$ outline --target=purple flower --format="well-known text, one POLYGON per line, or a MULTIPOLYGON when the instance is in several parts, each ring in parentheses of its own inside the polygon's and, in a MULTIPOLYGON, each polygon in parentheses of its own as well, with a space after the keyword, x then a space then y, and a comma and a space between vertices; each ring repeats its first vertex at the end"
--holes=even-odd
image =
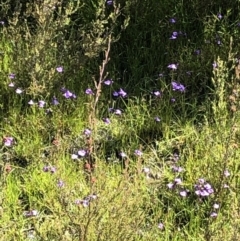
POLYGON ((163 223, 159 223, 158 226, 159 229, 162 230, 164 229, 164 224, 163 223))
POLYGON ((224 172, 224 176, 227 177, 231 176, 230 175, 230 172, 226 169, 224 172))
POLYGON ((114 91, 113 94, 114 97, 119 97, 119 96, 123 97, 123 98, 127 96, 127 94, 124 90, 120 88, 120 90, 118 91, 114 91))
POLYGON ((210 215, 210 217, 217 217, 219 215, 215 212, 212 212, 210 215))
POLYGON ((114 91, 113 94, 114 97, 118 97, 119 95, 120 94, 116 91, 114 91))
POLYGON ((104 84, 109 86, 110 85, 114 82, 113 81, 109 79, 107 80, 106 80, 103 82, 104 84))
POLYGON ((183 171, 184 169, 182 167, 178 166, 174 166, 176 165, 172 166, 172 170, 179 173, 183 171))
POLYGON ((176 24, 176 19, 175 18, 171 18, 169 21, 169 22, 174 24, 175 22, 176 24))
POLYGON ((111 122, 109 118, 103 118, 103 122, 106 124, 110 124, 111 122))
POLYGON ((180 178, 176 178, 175 177, 174 182, 176 185, 181 185, 182 184, 182 180, 180 178))
POLYGON ((176 185, 172 182, 170 183, 168 183, 167 186, 170 190, 171 189, 176 185))
POLYGON ((42 108, 45 106, 46 102, 42 100, 41 99, 38 103, 39 107, 42 108))
POLYGON ((30 211, 26 211, 22 214, 26 217, 31 217, 36 216, 40 213, 36 210, 32 210, 30 211))
POLYGON ((175 98, 171 98, 171 102, 175 103, 174 102, 177 100, 175 98))
POLYGON ((176 39, 178 35, 178 32, 173 32, 171 37, 169 38, 172 39, 176 39))
POLYGON ((168 68, 173 70, 177 70, 178 66, 177 64, 171 64, 167 66, 168 68))
POLYGON ((121 115, 122 113, 122 111, 118 109, 117 109, 113 112, 117 115, 121 115))
POLYGON ((10 79, 14 79, 16 75, 14 73, 10 73, 9 76, 10 79))
POLYGON ((62 73, 63 72, 63 68, 64 67, 60 66, 56 68, 57 72, 62 73))
POLYGON ((118 92, 119 96, 123 97, 123 98, 127 96, 127 94, 124 90, 120 88, 120 90, 118 92))
POLYGON ((173 81, 171 84, 173 89, 173 91, 177 91, 184 92, 185 90, 185 86, 179 83, 173 81))
POLYGON ((11 147, 14 143, 14 138, 12 137, 5 137, 4 136, 3 141, 4 146, 9 147, 11 147))
POLYGON ((93 93, 92 89, 88 88, 89 89, 86 89, 85 93, 88 95, 94 95, 94 91, 93 93))
POLYGON ((212 65, 213 66, 213 70, 214 69, 218 68, 218 65, 216 61, 214 61, 212 65))
POLYGON ((201 54, 201 50, 198 49, 193 52, 197 55, 200 55, 201 54))
POLYGON ((142 156, 143 154, 140 150, 136 150, 135 149, 134 154, 138 156, 142 156))
POLYGON ((64 89, 63 88, 63 93, 64 91, 63 96, 68 99, 72 98, 76 98, 76 95, 69 91, 70 90, 64 89))
POLYGON ((51 173, 55 173, 56 171, 56 167, 50 167, 50 171, 51 173))
POLYGON ((50 166, 44 166, 43 169, 44 172, 51 172, 52 174, 56 172, 56 167, 50 166))
POLYGON ((57 186, 61 188, 64 187, 65 183, 61 180, 59 180, 58 179, 57 186))
POLYGON ((92 131, 89 129, 85 129, 83 133, 85 134, 83 135, 90 136, 92 131))
POLYGON ((187 191, 185 190, 183 190, 179 192, 180 196, 185 197, 187 196, 187 191))
POLYGON ((11 82, 11 84, 10 82, 8 86, 10 87, 14 87, 15 85, 15 83, 11 82))
POLYGON ((219 12, 217 16, 219 19, 222 19, 223 17, 219 12))
POLYGON ((153 95, 155 95, 156 97, 160 97, 161 96, 161 92, 159 91, 155 91, 151 93, 153 93, 153 95))
POLYGON ((108 0, 106 1, 107 5, 111 6, 109 5, 113 5, 113 0, 108 0))
POLYGON ((162 120, 158 117, 156 117, 153 119, 157 122, 160 122, 162 120))
POLYGON ((44 172, 48 172, 49 171, 49 167, 48 166, 44 166, 43 169, 44 172))
POLYGON ((80 150, 79 149, 78 154, 80 157, 84 157, 87 153, 86 150, 80 150))
POLYGON ((53 105, 58 105, 59 103, 56 97, 53 97, 52 102, 53 105))
POLYGON ((214 192, 214 191, 211 185, 205 181, 205 180, 201 178, 202 179, 199 179, 197 184, 195 186, 195 194, 198 196, 204 197, 208 196, 214 192))

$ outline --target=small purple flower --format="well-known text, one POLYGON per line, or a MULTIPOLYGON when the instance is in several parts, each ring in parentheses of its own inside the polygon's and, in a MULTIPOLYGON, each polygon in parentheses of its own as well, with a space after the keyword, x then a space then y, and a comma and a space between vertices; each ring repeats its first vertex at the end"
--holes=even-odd
POLYGON ((68 90, 64 90, 63 96, 68 99, 72 98, 76 98, 76 95, 74 94, 68 90))
POLYGON ((121 115, 122 113, 122 111, 118 109, 117 109, 113 112, 117 115, 121 115))
POLYGON ((161 96, 161 92, 159 91, 155 91, 151 93, 153 93, 153 95, 155 95, 156 97, 160 97, 161 96))
POLYGON ((187 196, 187 191, 185 190, 183 190, 179 192, 180 196, 185 197, 187 196))
POLYGON ((106 3, 106 4, 110 6, 111 5, 113 5, 113 0, 107 0, 106 3))
POLYGON ((10 73, 9 76, 10 79, 14 79, 16 75, 14 73, 10 73))
POLYGON ((217 16, 219 19, 222 19, 223 17, 219 12, 217 16))
POLYGON ((176 19, 175 18, 171 18, 169 21, 169 22, 174 24, 175 22, 176 24, 176 19))
POLYGON ((110 79, 109 79, 107 80, 106 80, 103 82, 104 84, 109 86, 110 85, 114 82, 110 79))
POLYGON ((113 94, 114 97, 118 97, 119 95, 120 94, 116 91, 114 91, 113 94))
POLYGON ((20 94, 24 91, 22 89, 18 88, 17 88, 15 92, 18 94, 20 94))
POLYGON ((64 186, 65 184, 62 180, 58 180, 57 185, 59 188, 65 187, 64 186))
POLYGON ((181 167, 179 166, 174 166, 176 165, 172 166, 172 170, 175 172, 177 172, 179 173, 185 170, 181 167))
POLYGON ((50 171, 52 174, 56 172, 56 167, 50 167, 50 171))
POLYGON ((142 151, 138 150, 135 150, 134 153, 136 156, 142 156, 143 155, 142 151))
POLYGON ((110 124, 111 122, 109 118, 103 118, 103 122, 106 124, 110 124))
POLYGON ((176 185, 172 182, 170 183, 168 183, 167 186, 170 190, 171 189, 176 185))
POLYGON ((212 65, 213 66, 213 70, 214 69, 218 68, 218 65, 216 61, 214 61, 212 65))
POLYGON ((167 66, 168 68, 173 70, 177 70, 178 66, 177 64, 171 64, 167 66))
POLYGON ((198 49, 193 52, 197 55, 200 55, 201 54, 201 50, 198 49))
POLYGON ((93 93, 92 89, 88 88, 89 89, 86 89, 85 93, 88 95, 94 95, 94 91, 93 93))
POLYGON ((78 153, 79 156, 82 157, 86 156, 87 153, 86 150, 79 150, 78 153))
POLYGON ((92 131, 89 129, 85 129, 83 133, 85 134, 83 135, 90 136, 92 131))
POLYGON ((204 197, 208 196, 214 192, 214 191, 211 185, 205 181, 205 180, 201 178, 202 179, 199 179, 197 184, 195 186, 195 194, 198 196, 204 197))
POLYGON ((30 211, 26 211, 22 214, 26 217, 31 217, 36 216, 40 213, 36 210, 32 210, 30 211))
POLYGON ((63 68, 64 67, 60 66, 56 68, 57 72, 62 73, 63 72, 63 68))
POLYGON ((15 83, 11 82, 11 84, 10 82, 8 86, 10 87, 14 87, 15 85, 15 83))
POLYGON ((219 215, 215 212, 212 212, 210 215, 210 217, 217 217, 219 215))
POLYGON ((53 105, 58 105, 59 103, 59 102, 56 97, 53 97, 52 102, 53 105))
POLYGON ((174 182, 176 185, 181 185, 182 184, 182 180, 180 178, 176 178, 175 177, 174 182))
POLYGON ((173 32, 171 37, 169 38, 172 39, 176 39, 178 35, 178 32, 174 31, 176 32, 173 32))
POLYGON ((44 172, 48 172, 49 171, 49 167, 48 166, 44 166, 43 169, 44 172))
POLYGON ((50 166, 44 166, 43 169, 44 172, 51 172, 52 174, 56 172, 56 167, 50 166))
POLYGON ((39 107, 42 108, 45 106, 46 102, 42 100, 41 99, 38 103, 39 107))
POLYGON ((175 98, 171 98, 171 102, 173 103, 177 100, 175 98))
POLYGON ((123 97, 123 98, 127 96, 127 94, 121 87, 120 90, 118 92, 119 96, 123 97))
POLYGON ((224 176, 227 177, 231 176, 230 175, 230 172, 226 169, 224 172, 224 176))
POLYGON ((175 91, 184 92, 185 90, 185 86, 179 83, 173 81, 171 84, 173 89, 173 91, 175 91))
POLYGON ((157 122, 160 122, 162 120, 158 117, 156 117, 153 119, 157 122))
POLYGON ((4 136, 3 141, 4 146, 9 147, 11 147, 14 143, 14 138, 12 137, 5 137, 4 136))
POLYGON ((125 96, 126 98, 127 94, 121 87, 119 91, 114 91, 113 94, 114 97, 119 97, 119 96, 124 98, 125 96))
POLYGON ((158 226, 159 229, 162 230, 164 229, 164 224, 163 223, 159 223, 158 226))

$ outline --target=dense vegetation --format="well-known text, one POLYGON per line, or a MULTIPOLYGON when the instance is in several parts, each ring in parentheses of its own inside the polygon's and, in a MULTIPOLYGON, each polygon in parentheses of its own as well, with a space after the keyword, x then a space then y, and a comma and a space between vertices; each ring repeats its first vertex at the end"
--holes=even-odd
POLYGON ((239 145, 240 129, 239 114, 240 40, 240 10, 239 1, 219 0, 214 1, 200 0, 179 1, 173 0, 88 0, 32 0, 26 1, 3 0, 0 4, 0 132, 2 139, 0 154, 0 240, 42 240, 121 241, 142 240, 147 241, 188 240, 231 241, 240 239, 239 186, 239 145))

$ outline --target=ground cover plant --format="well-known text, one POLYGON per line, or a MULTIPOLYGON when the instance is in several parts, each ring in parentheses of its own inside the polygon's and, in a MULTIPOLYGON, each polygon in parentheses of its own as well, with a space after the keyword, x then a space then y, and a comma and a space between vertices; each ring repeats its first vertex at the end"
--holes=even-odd
POLYGON ((239 186, 239 141, 240 133, 239 110, 239 75, 240 71, 239 40, 240 22, 238 1, 189 1, 187 5, 182 1, 93 0, 89 1, 78 0, 62 1, 53 0, 33 1, 19 1, 3 0, 0 6, 0 122, 2 142, 0 152, 0 240, 65 240, 91 241, 98 240, 132 240, 155 241, 170 240, 215 241, 240 240, 239 186))

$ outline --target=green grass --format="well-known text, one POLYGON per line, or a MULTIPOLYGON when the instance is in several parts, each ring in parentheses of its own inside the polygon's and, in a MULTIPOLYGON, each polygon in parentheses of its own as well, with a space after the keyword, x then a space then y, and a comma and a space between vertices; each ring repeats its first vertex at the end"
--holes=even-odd
POLYGON ((187 6, 182 2, 153 0, 138 2, 132 0, 124 1, 114 1, 114 5, 107 5, 104 0, 86 2, 78 0, 55 4, 34 2, 21 9, 15 8, 17 14, 13 14, 9 5, 5 2, 2 9, 5 23, 0 26, 1 41, 0 46, 0 134, 2 141, 0 148, 0 240, 19 241, 33 240, 120 241, 180 241, 184 240, 201 241, 239 240, 239 203, 240 199, 239 152, 240 127, 239 116, 239 84, 234 73, 235 64, 239 48, 238 3, 194 1, 187 6), (205 197, 198 196, 196 191, 201 179, 213 188, 213 192, 205 197), (172 88, 172 81, 183 84, 186 89, 182 92, 172 88), (127 97, 114 97, 113 93, 121 88, 127 92, 127 97), (173 31, 183 31, 175 40, 170 40, 173 31), (173 63, 178 64, 178 70, 170 70, 167 66, 173 63), (66 99, 66 89, 76 95, 66 99), (84 92, 89 87, 95 93, 89 96, 84 92), (114 82, 109 86, 102 82, 111 78, 114 82), (84 158, 76 154, 82 150, 86 151, 84 158), (171 17, 176 17, 176 25, 169 22, 171 17), (59 101, 58 105, 51 104, 54 97, 59 101), (86 129, 92 130, 90 135, 83 134, 86 129), (59 66, 64 67, 62 72, 56 71, 59 66), (40 107, 39 101, 45 101, 44 107, 40 107), (8 76, 12 73, 16 74, 13 80, 8 76), (160 96, 155 96, 154 91, 160 91, 160 96), (105 123, 103 118, 109 118, 110 123, 105 123), (17 88, 24 91, 20 94, 16 93, 17 88), (121 116, 114 112, 121 109, 121 116), (219 13, 223 15, 222 19, 217 18, 219 13), (215 60, 218 67, 212 68, 215 60), (35 101, 33 105, 28 104, 30 100, 35 101), (143 154, 137 156, 136 150, 143 154), (8 86, 13 81, 14 87, 8 86), (195 53, 199 48, 200 54, 195 53))

